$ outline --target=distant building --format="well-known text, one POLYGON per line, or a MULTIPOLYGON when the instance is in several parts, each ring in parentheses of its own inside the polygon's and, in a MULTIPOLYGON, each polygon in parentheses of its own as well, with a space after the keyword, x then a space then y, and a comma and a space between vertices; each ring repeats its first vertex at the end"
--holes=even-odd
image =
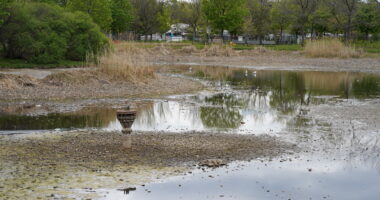
POLYGON ((166 32, 165 36, 166 36, 165 38, 167 41, 180 42, 187 39, 186 34, 187 36, 187 32, 190 26, 187 24, 182 23, 179 23, 171 25, 171 29, 170 30, 166 32))

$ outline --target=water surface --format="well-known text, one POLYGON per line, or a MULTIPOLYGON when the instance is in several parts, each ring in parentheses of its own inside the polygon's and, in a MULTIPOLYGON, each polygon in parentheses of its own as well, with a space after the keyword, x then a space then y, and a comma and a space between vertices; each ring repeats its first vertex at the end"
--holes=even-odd
MULTIPOLYGON (((245 69, 207 66, 209 67, 178 67, 172 68, 173 72, 207 81, 212 90, 206 91, 191 95, 173 96, 163 100, 157 99, 139 108, 137 117, 132 130, 140 131, 189 132, 193 131, 210 132, 224 132, 244 134, 258 134, 277 133, 287 128, 291 122, 309 106, 324 103, 331 100, 348 99, 354 99, 358 100, 372 98, 377 98, 380 93, 380 76, 358 73, 306 72, 266 71, 257 71, 245 69)), ((97 128, 108 130, 121 130, 121 126, 116 117, 116 108, 108 108, 103 106, 86 108, 75 112, 51 113, 44 115, 27 114, 15 112, 0 112, 0 129, 3 133, 7 131, 70 129, 97 128)))

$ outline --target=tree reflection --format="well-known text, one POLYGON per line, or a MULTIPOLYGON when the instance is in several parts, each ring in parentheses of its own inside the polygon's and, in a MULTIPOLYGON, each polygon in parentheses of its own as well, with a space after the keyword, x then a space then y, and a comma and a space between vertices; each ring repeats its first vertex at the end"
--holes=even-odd
POLYGON ((209 107, 200 107, 201 117, 202 121, 205 126, 211 128, 238 128, 242 121, 242 117, 239 111, 239 107, 247 107, 247 102, 241 98, 237 98, 237 96, 232 94, 218 94, 211 97, 206 97, 204 102, 210 105, 209 107))
POLYGON ((359 80, 354 81, 352 85, 352 91, 355 97, 362 98, 364 98, 379 95, 380 93, 380 78, 372 75, 370 76, 366 76, 359 80))
POLYGON ((212 107, 201 107, 201 118, 204 125, 209 128, 233 128, 231 129, 237 128, 241 125, 242 117, 237 109, 226 108, 212 107))

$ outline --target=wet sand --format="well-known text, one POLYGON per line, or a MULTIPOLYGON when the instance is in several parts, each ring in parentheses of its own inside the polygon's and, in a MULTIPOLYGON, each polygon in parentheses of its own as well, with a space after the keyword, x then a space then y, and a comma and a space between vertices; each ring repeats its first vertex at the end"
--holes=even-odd
POLYGON ((56 198, 70 197, 93 198, 96 194, 87 193, 81 194, 75 189, 92 190, 106 188, 120 188, 147 183, 161 178, 185 173, 194 167, 199 162, 206 159, 222 159, 229 162, 237 160, 250 160, 260 158, 268 159, 296 151, 295 145, 282 142, 273 137, 265 136, 191 133, 187 134, 171 134, 135 133, 129 136, 116 133, 77 131, 75 132, 39 134, 15 135, 0 136, 0 155, 1 171, 0 198, 8 199, 37 198, 58 197, 56 198))

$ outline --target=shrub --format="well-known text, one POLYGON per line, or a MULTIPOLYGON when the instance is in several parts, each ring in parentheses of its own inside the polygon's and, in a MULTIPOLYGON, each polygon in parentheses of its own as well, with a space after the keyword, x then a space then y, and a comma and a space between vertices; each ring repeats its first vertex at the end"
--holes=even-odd
POLYGON ((361 56, 362 52, 362 51, 350 46, 343 44, 340 40, 336 39, 319 39, 321 40, 316 40, 308 41, 305 46, 304 51, 304 52, 307 56, 314 57, 331 57, 350 58, 356 58, 361 56))
POLYGON ((57 63, 62 60, 69 60, 84 61, 87 54, 98 55, 108 46, 108 40, 100 31, 97 25, 92 22, 89 16, 81 13, 71 13, 66 11, 58 6, 41 3, 27 3, 25 4, 13 4, 10 8, 10 15, 4 22, 0 30, 0 39, 5 57, 10 58, 15 58, 24 59, 32 63, 46 64, 51 63, 57 63))

